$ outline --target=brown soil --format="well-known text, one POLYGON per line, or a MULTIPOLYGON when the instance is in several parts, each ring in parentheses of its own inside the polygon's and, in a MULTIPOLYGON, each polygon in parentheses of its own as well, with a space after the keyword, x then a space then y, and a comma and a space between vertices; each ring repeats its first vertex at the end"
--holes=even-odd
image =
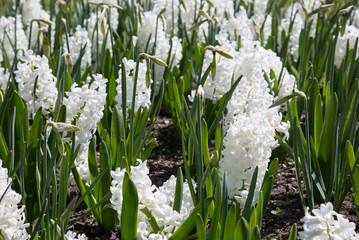
MULTIPOLYGON (((277 177, 274 184, 269 204, 262 223, 261 231, 262 239, 276 239, 280 234, 283 239, 288 239, 291 227, 295 222, 298 226, 298 231, 302 231, 302 225, 300 220, 304 215, 298 191, 298 186, 296 181, 295 170, 293 161, 289 159, 285 162, 280 164, 277 177), (278 214, 273 213, 277 209, 278 214)), ((174 136, 174 130, 171 119, 167 117, 161 117, 155 125, 151 137, 157 139, 156 144, 148 161, 148 166, 150 170, 150 177, 154 185, 160 186, 172 175, 176 175, 178 167, 183 167, 181 141, 174 136)), ((83 233, 90 239, 103 240, 101 239, 111 240, 120 239, 121 234, 119 229, 104 231, 97 223, 90 214, 87 215, 78 221, 74 220, 87 211, 86 205, 83 203, 76 210, 73 215, 68 229, 79 233, 83 233)), ((356 215, 354 204, 351 196, 347 196, 342 207, 341 213, 354 222, 359 230, 359 221, 356 215)), ((71 194, 71 198, 79 194, 73 190, 71 194)))

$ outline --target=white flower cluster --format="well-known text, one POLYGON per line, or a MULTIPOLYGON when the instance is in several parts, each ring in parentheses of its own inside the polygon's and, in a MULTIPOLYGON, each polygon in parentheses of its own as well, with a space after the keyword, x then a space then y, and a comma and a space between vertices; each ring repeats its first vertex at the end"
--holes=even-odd
MULTIPOLYGON (((182 46, 181 42, 182 40, 175 36, 171 38, 167 37, 166 30, 161 18, 156 19, 158 15, 160 10, 158 5, 153 11, 144 12, 142 18, 142 24, 139 25, 138 34, 138 43, 142 48, 146 47, 148 42, 148 48, 147 52, 151 54, 165 62, 166 62, 170 55, 169 62, 171 65, 172 63, 171 67, 177 66, 182 58, 182 46), (154 53, 151 52, 154 47, 156 41, 156 47, 154 53), (146 24, 150 22, 154 24, 146 24), (157 21, 157 27, 155 26, 157 21)), ((164 67, 158 66, 156 64, 154 78, 155 82, 155 91, 157 95, 162 79, 163 79, 164 67)))
MULTIPOLYGON (((138 223, 138 239, 145 240, 150 239, 163 240, 168 239, 171 235, 184 221, 190 214, 194 207, 187 182, 183 183, 183 198, 180 213, 172 209, 175 192, 176 178, 173 176, 160 187, 159 188, 152 184, 150 179, 148 176, 149 171, 146 165, 147 164, 147 160, 143 162, 138 159, 138 166, 131 166, 131 178, 136 186, 139 200, 138 223), (146 208, 151 211, 162 231, 161 233, 155 234, 152 229, 145 214, 140 209, 146 208)), ((116 171, 111 171, 111 175, 113 179, 111 188, 112 196, 110 200, 118 214, 119 220, 121 219, 122 204, 123 198, 123 180, 126 170, 118 168, 116 171)))
MULTIPOLYGON (((349 48, 349 50, 353 49, 355 45, 355 43, 359 36, 359 29, 353 25, 347 25, 343 36, 341 36, 340 32, 339 34, 336 45, 335 56, 335 62, 334 60, 335 65, 339 68, 346 54, 347 45, 349 48), (348 45, 349 42, 349 47, 348 45)), ((359 52, 357 48, 357 54, 356 52, 357 56, 359 52)))
POLYGON ((1 67, 0 68, 0 89, 4 91, 5 92, 9 78, 10 73, 9 72, 8 70, 1 67))
MULTIPOLYGON (((97 50, 97 46, 101 49, 103 44, 105 44, 106 48, 111 50, 112 51, 111 47, 111 43, 110 34, 108 34, 107 38, 102 34, 101 29, 99 22, 100 12, 91 12, 89 17, 86 21, 88 33, 89 38, 92 43, 92 52, 94 56, 96 56, 97 50), (103 41, 107 40, 106 41, 106 42, 103 41)), ((103 21, 106 27, 106 29, 108 29, 107 18, 105 17, 103 21)))
MULTIPOLYGON (((146 62, 139 62, 138 75, 136 90, 135 103, 135 107, 134 111, 137 112, 140 107, 145 108, 149 108, 151 101, 151 88, 146 86, 146 81, 145 77, 146 73, 146 62)), ((123 58, 123 63, 125 68, 126 82, 126 93, 127 99, 126 104, 128 112, 131 109, 135 75, 136 69, 136 63, 132 59, 128 60, 125 58, 123 58)), ((121 110, 122 106, 122 68, 119 71, 119 77, 116 81, 118 85, 117 84, 116 90, 118 94, 116 95, 115 99, 118 103, 117 105, 121 110)))
POLYGON ((88 151, 88 146, 96 128, 97 123, 103 118, 103 112, 107 94, 106 91, 106 87, 107 79, 103 78, 101 74, 92 75, 94 81, 91 83, 92 78, 88 76, 87 83, 80 87, 75 82, 71 87, 71 91, 66 93, 67 96, 63 102, 67 110, 67 122, 72 123, 76 118, 76 126, 80 127, 81 130, 76 132, 76 144, 82 144, 79 156, 76 158, 75 163, 78 169, 81 178, 90 181, 87 161, 88 151))
MULTIPOLYGON (((0 54, 0 62, 4 60, 3 54, 6 54, 9 61, 11 65, 15 57, 15 53, 14 49, 15 45, 15 38, 16 40, 16 48, 23 48, 24 46, 28 46, 28 42, 27 37, 23 29, 22 20, 21 15, 16 15, 16 32, 15 29, 15 17, 10 16, 6 18, 3 15, 0 19, 0 52, 5 51, 0 54), (16 39, 15 37, 16 34, 16 39)), ((20 57, 23 51, 18 51, 18 57, 20 57)))
MULTIPOLYGON (((248 40, 243 40, 241 48, 237 51, 235 50, 236 42, 229 43, 225 40, 218 48, 231 54, 235 58, 229 59, 216 54, 216 61, 217 71, 214 79, 209 75, 203 87, 204 91, 204 97, 216 101, 220 99, 231 87, 232 75, 235 80, 241 75, 243 76, 233 94, 227 106, 228 111, 225 120, 225 128, 226 134, 223 141, 224 150, 222 151, 223 157, 219 162, 221 174, 227 173, 227 179, 230 197, 235 199, 243 204, 248 194, 249 185, 256 166, 258 166, 258 177, 256 187, 256 192, 254 202, 257 202, 258 193, 271 155, 271 151, 278 145, 275 139, 276 131, 285 133, 288 137, 289 124, 282 122, 282 115, 278 112, 278 108, 267 109, 275 101, 275 96, 270 92, 274 85, 275 79, 270 77, 272 72, 278 79, 282 72, 280 87, 277 95, 284 96, 292 92, 295 85, 295 78, 288 73, 275 53, 260 46, 259 42, 248 40), (266 80, 265 73, 270 78, 266 80)), ((206 54, 203 66, 204 72, 213 60, 213 54, 209 52, 206 54)), ((221 37, 219 35, 218 39, 226 39, 221 37)))
MULTIPOLYGON (((88 34, 87 30, 79 25, 77 27, 76 25, 76 30, 73 36, 68 37, 69 43, 69 47, 73 63, 74 65, 80 56, 81 50, 86 46, 84 53, 81 60, 81 68, 82 72, 84 72, 87 66, 92 64, 91 63, 91 47, 92 45, 90 39, 88 38, 88 34)), ((64 44, 65 53, 67 53, 67 44, 65 41, 64 44)))
POLYGON ((19 91, 19 95, 26 101, 29 110, 33 108, 34 114, 41 106, 45 114, 51 111, 55 105, 58 93, 56 86, 56 79, 48 65, 48 59, 44 56, 35 55, 32 50, 29 50, 24 53, 24 55, 19 63, 18 61, 15 79, 18 84, 19 91))
POLYGON ((266 44, 269 36, 271 35, 272 23, 272 16, 266 13, 267 6, 269 1, 267 0, 258 1, 254 1, 254 3, 250 0, 243 0, 248 4, 254 4, 252 17, 249 19, 253 22, 253 27, 255 27, 258 33, 260 29, 263 25, 264 23, 263 32, 264 44, 266 44))
POLYGON ((74 232, 70 231, 69 231, 65 234, 65 238, 68 240, 88 240, 87 236, 84 234, 78 234, 74 232))
MULTIPOLYGON (((315 0, 314 1, 309 0, 302 1, 303 6, 298 2, 293 3, 287 10, 284 15, 284 18, 282 18, 278 31, 279 35, 277 39, 278 39, 278 44, 281 49, 281 40, 283 30, 288 37, 289 34, 289 53, 293 56, 295 60, 298 59, 299 53, 299 43, 301 31, 304 29, 305 24, 305 20, 307 17, 303 8, 304 7, 307 11, 311 11, 317 9, 322 5, 321 1, 315 0), (289 32, 291 21, 293 21, 292 29, 290 33, 289 32)), ((309 34, 310 37, 314 37, 316 28, 318 15, 316 14, 311 17, 312 23, 311 28, 309 34)))
POLYGON ((31 238, 25 229, 30 225, 24 222, 25 220, 25 215, 24 210, 25 206, 17 208, 21 201, 21 195, 17 193, 8 186, 11 184, 11 178, 8 177, 8 172, 6 168, 2 168, 2 162, 0 159, 0 198, 3 197, 0 201, 0 238, 4 238, 6 240, 23 240, 31 238))
POLYGON ((237 41, 239 37, 244 40, 254 40, 255 34, 253 26, 253 22, 248 19, 248 17, 247 13, 243 7, 244 6, 241 6, 239 11, 234 15, 230 15, 228 19, 228 20, 224 17, 220 24, 220 32, 216 37, 219 42, 224 42, 225 40, 236 41, 237 41))
MULTIPOLYGON (((39 19, 50 20, 50 16, 49 15, 42 7, 40 0, 20 0, 19 5, 20 3, 22 16, 23 23, 26 28, 27 37, 28 36, 30 36, 30 27, 31 21, 35 19, 39 19)), ((31 39, 31 46, 34 46, 38 38, 39 26, 38 22, 33 22, 32 26, 31 39)))
MULTIPOLYGON (((118 9, 114 7, 110 7, 110 11, 111 17, 110 15, 111 26, 114 31, 116 31, 119 23, 119 14, 118 9)), ((110 5, 117 5, 117 0, 91 0, 92 3, 98 4, 102 4, 102 3, 110 5)), ((91 4, 91 5, 95 10, 95 5, 91 4)))
POLYGON ((304 231, 299 232, 300 239, 311 240, 324 240, 328 239, 337 240, 359 240, 359 235, 355 231, 355 224, 346 219, 340 214, 334 211, 333 210, 333 206, 330 202, 326 204, 321 204, 319 209, 313 209, 311 215, 307 209, 305 215, 301 220, 304 224, 303 227, 304 231))

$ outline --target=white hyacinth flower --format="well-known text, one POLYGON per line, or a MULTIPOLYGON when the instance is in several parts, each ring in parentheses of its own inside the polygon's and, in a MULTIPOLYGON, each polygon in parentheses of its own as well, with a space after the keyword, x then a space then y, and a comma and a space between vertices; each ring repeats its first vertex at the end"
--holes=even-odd
MULTIPOLYGON (((335 49, 335 58, 334 62, 335 66, 339 68, 345 56, 346 56, 346 51, 348 45, 349 50, 353 49, 356 41, 359 36, 359 28, 358 28, 353 25, 347 25, 343 36, 339 33, 335 49), (348 42, 349 43, 349 47, 348 44, 348 42)), ((356 53, 358 56, 359 51, 357 48, 357 53, 356 53)))
POLYGON ((332 203, 329 202, 325 204, 321 204, 319 209, 313 209, 310 215, 308 207, 305 213, 305 216, 300 220, 304 223, 303 227, 303 231, 299 232, 300 239, 311 240, 325 240, 329 239, 338 240, 359 240, 359 235, 355 231, 355 224, 346 219, 340 214, 334 211, 332 203))
POLYGON ((7 87, 7 84, 9 79, 10 73, 8 70, 1 67, 0 68, 0 88, 4 93, 7 87))
MULTIPOLYGON (((92 43, 92 50, 93 56, 96 56, 97 52, 97 46, 101 49, 103 44, 105 44, 105 48, 110 50, 110 52, 112 52, 110 35, 107 36, 107 38, 102 34, 100 24, 99 22, 100 12, 96 13, 91 12, 89 17, 86 21, 88 33, 88 37, 92 43), (106 41, 106 42, 103 41, 107 40, 106 41)), ((106 16, 103 20, 106 27, 107 30, 108 28, 107 20, 106 16)))
MULTIPOLYGON (((138 166, 131 166, 130 176, 137 189, 139 201, 138 222, 138 233, 139 239, 166 239, 170 237, 173 231, 175 231, 188 217, 194 207, 187 182, 183 182, 183 196, 180 214, 172 209, 175 192, 176 178, 173 176, 160 187, 158 188, 154 185, 152 183, 148 175, 149 171, 146 165, 147 164, 147 160, 143 162, 138 158, 138 166), (152 229, 145 214, 140 210, 146 207, 149 211, 150 210, 162 230, 161 234, 157 234, 151 233, 152 229)), ((126 170, 118 168, 110 173, 113 179, 111 188, 112 196, 110 200, 115 210, 117 211, 119 220, 121 219, 122 204, 123 198, 123 180, 126 170)))
POLYGON ((86 240, 88 239, 86 235, 84 234, 78 234, 74 232, 70 231, 69 231, 65 234, 65 238, 68 240, 86 240))
MULTIPOLYGON (((86 69, 86 67, 91 65, 91 47, 92 45, 90 39, 88 38, 88 34, 87 30, 79 25, 77 27, 76 25, 76 30, 73 36, 68 37, 69 41, 70 51, 73 63, 74 65, 80 56, 81 49, 85 47, 85 51, 82 57, 81 62, 81 72, 84 72, 86 69)), ((64 42, 64 48, 66 54, 67 52, 67 44, 68 43, 64 42)))
POLYGON ((80 174, 81 178, 89 182, 90 178, 88 168, 88 149, 89 143, 95 132, 97 123, 102 119, 103 115, 104 106, 106 102, 107 93, 106 92, 106 87, 107 79, 103 78, 101 74, 92 75, 94 80, 90 77, 87 78, 87 82, 82 87, 78 87, 77 83, 74 83, 71 87, 71 91, 66 93, 66 97, 63 102, 67 110, 67 114, 66 121, 69 123, 73 123, 76 118, 76 126, 81 129, 75 133, 76 137, 76 143, 81 145, 79 154, 75 161, 76 166, 80 174))
POLYGON ((19 95, 26 101, 29 110, 33 110, 33 114, 42 106, 43 113, 47 114, 54 108, 58 93, 56 86, 56 79, 51 70, 48 64, 48 59, 44 56, 34 55, 33 50, 28 50, 20 60, 17 65, 17 69, 19 69, 15 71, 15 79, 18 84, 19 91, 19 95))
MULTIPOLYGON (((281 82, 279 86, 278 95, 283 96, 292 92, 295 85, 295 80, 283 66, 279 58, 273 51, 265 49, 258 42, 243 38, 239 51, 235 51, 236 42, 230 42, 224 37, 219 37, 223 40, 221 46, 215 47, 232 55, 233 59, 226 58, 216 53, 216 74, 213 79, 212 73, 210 73, 204 85, 204 97, 212 100, 217 101, 230 89, 232 80, 236 80, 239 76, 243 76, 227 105, 227 114, 224 120, 224 130, 226 134, 223 141, 223 157, 219 163, 222 176, 227 172, 228 189, 230 198, 235 199, 243 205, 247 195, 254 170, 258 166, 258 176, 255 190, 254 203, 258 200, 258 195, 272 150, 279 145, 275 138, 276 132, 282 132, 288 137, 289 123, 283 123, 281 114, 277 108, 269 108, 276 98, 271 91, 274 85, 273 73, 278 78, 282 72, 281 82), (266 81, 265 75, 269 77, 266 81)), ((202 72, 206 70, 213 61, 213 53, 208 51, 205 56, 202 72)))
MULTIPOLYGON (((145 62, 140 62, 139 64, 137 84, 135 98, 135 104, 134 111, 137 112, 140 107, 145 108, 149 108, 151 101, 151 88, 146 86, 146 79, 145 75, 147 70, 145 62)), ((135 75, 136 69, 136 62, 131 59, 129 60, 123 58, 123 62, 125 67, 126 83, 126 95, 127 97, 126 104, 128 111, 131 109, 135 75)), ((122 68, 119 71, 119 77, 116 81, 118 85, 117 84, 116 90, 118 94, 116 95, 115 99, 118 103, 117 105, 119 109, 122 109, 122 68)))
MULTIPOLYGON (((19 4, 20 4, 22 16, 23 23, 26 28, 26 32, 28 37, 30 37, 30 29, 31 21, 35 19, 39 19, 50 20, 50 16, 42 7, 40 0, 20 0, 19 4)), ((39 25, 36 21, 32 23, 31 42, 31 46, 34 46, 38 38, 39 29, 39 25)))
MULTIPOLYGON (((0 52, 3 47, 4 51, 0 56, 0 62, 3 61, 4 57, 3 55, 5 54, 9 60, 10 64, 12 64, 15 58, 15 50, 14 48, 16 44, 17 49, 21 49, 26 50, 28 45, 28 41, 25 33, 23 29, 22 20, 21 15, 16 15, 16 38, 15 37, 15 17, 3 17, 5 16, 0 17, 0 47, 1 45, 0 52), (15 39, 17 40, 15 44, 15 39)), ((23 52, 18 50, 17 57, 21 57, 23 52)))
POLYGON ((7 169, 2 167, 2 162, 0 159, 0 196, 2 198, 0 202, 0 238, 2 237, 6 240, 22 240, 29 239, 30 235, 27 233, 26 228, 30 225, 27 223, 25 223, 25 215, 24 210, 25 206, 17 208, 21 201, 21 195, 17 193, 13 190, 9 186, 12 180, 8 177, 8 173, 7 169))

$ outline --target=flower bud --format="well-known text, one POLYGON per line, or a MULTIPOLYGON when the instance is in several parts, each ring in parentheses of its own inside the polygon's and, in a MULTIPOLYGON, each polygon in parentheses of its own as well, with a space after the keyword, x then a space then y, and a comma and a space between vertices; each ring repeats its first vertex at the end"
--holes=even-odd
POLYGON ((80 129, 80 128, 74 125, 66 123, 60 122, 55 122, 49 121, 47 124, 47 126, 53 127, 53 128, 56 132, 60 132, 75 131, 79 131, 80 129))

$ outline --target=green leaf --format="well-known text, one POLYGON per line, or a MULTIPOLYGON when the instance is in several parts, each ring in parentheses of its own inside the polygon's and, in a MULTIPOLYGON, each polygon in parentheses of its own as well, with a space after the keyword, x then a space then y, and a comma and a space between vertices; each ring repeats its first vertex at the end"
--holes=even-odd
POLYGON ((183 197, 183 176, 181 168, 178 168, 177 175, 176 185, 175 194, 173 205, 173 210, 177 211, 179 214, 181 210, 181 208, 183 197))
POLYGON ((200 214, 198 213, 197 212, 196 218, 197 234, 197 239, 200 240, 206 240, 206 236, 205 229, 207 228, 205 228, 203 220, 200 214))
POLYGON ((146 215, 147 219, 150 224, 152 228, 154 233, 159 233, 159 232, 161 229, 152 213, 147 207, 144 207, 144 208, 140 210, 146 215))
POLYGON ((345 157, 348 165, 350 176, 351 181, 354 189, 354 200, 356 211, 359 218, 359 180, 358 182, 359 176, 359 165, 356 160, 355 155, 351 144, 348 140, 346 143, 345 152, 345 157))
POLYGON ((221 230, 218 228, 219 224, 221 210, 222 202, 222 197, 221 188, 219 180, 218 179, 215 192, 215 196, 214 201, 215 205, 214 210, 213 217, 211 217, 211 225, 209 235, 209 240, 213 240, 217 239, 218 234, 220 234, 221 230))
POLYGON ((258 171, 258 166, 257 166, 254 171, 253 174, 251 181, 250 187, 248 191, 248 195, 246 200, 245 203, 243 210, 242 215, 247 221, 250 219, 250 212, 254 195, 255 188, 256 186, 258 171))
POLYGON ((296 223, 294 223, 291 229, 290 234, 288 238, 288 240, 296 240, 297 234, 297 227, 296 223))
POLYGON ((238 222, 236 226, 235 233, 235 238, 233 239, 250 239, 250 230, 249 225, 245 218, 241 217, 241 218, 238 222))
MULTIPOLYGON (((106 194, 110 192, 111 182, 111 178, 110 171, 106 170, 111 169, 111 167, 109 155, 105 142, 102 141, 100 147, 100 169, 101 173, 103 171, 107 171, 104 175, 101 180, 100 198, 103 198, 106 194)), ((108 209, 102 209, 101 215, 101 219, 102 221, 100 224, 106 229, 112 229, 116 227, 117 223, 117 215, 115 210, 110 208, 106 208, 108 209)), ((102 208, 106 205, 110 203, 109 199, 108 201, 106 201, 102 204, 102 208)))
POLYGON ((152 150, 154 147, 157 139, 155 138, 154 138, 150 140, 147 145, 143 151, 142 156, 141 154, 141 158, 143 161, 148 159, 150 157, 152 150))
MULTIPOLYGON (((198 204, 194 209, 190 215, 183 223, 173 234, 169 239, 170 240, 182 240, 191 233, 196 224, 196 222, 197 214, 200 213, 201 209, 201 204, 198 204)), ((205 201, 204 208, 206 212, 208 208, 208 207, 212 201, 212 198, 206 198, 205 201)))
POLYGON ((226 218, 224 229, 224 235, 223 239, 230 240, 234 239, 236 224, 236 205, 234 204, 232 204, 226 218))
POLYGON ((208 130, 206 121, 202 118, 201 117, 201 122, 202 122, 201 126, 202 130, 202 149, 204 161, 205 165, 208 165, 210 158, 209 153, 208 140, 209 142, 208 135, 208 130))
POLYGON ((259 227, 257 225, 252 232, 251 235, 251 240, 261 240, 261 236, 259 227))
POLYGON ((271 108, 282 105, 282 104, 287 102, 289 100, 294 97, 300 96, 302 97, 306 97, 306 96, 303 92, 299 91, 295 92, 291 94, 281 98, 272 104, 269 108, 271 108))
MULTIPOLYGON (((91 140, 89 145, 88 154, 88 165, 91 182, 94 182, 96 178, 97 178, 99 174, 98 170, 98 166, 96 156, 96 136, 94 135, 91 140)), ((99 197, 99 191, 100 187, 98 186, 99 187, 95 187, 95 195, 98 200, 99 197)))
POLYGON ((138 210, 138 206, 139 202, 138 195, 136 187, 134 183, 131 179, 129 179, 126 188, 123 200, 121 215, 121 238, 124 240, 136 240, 137 238, 137 226, 138 210))

